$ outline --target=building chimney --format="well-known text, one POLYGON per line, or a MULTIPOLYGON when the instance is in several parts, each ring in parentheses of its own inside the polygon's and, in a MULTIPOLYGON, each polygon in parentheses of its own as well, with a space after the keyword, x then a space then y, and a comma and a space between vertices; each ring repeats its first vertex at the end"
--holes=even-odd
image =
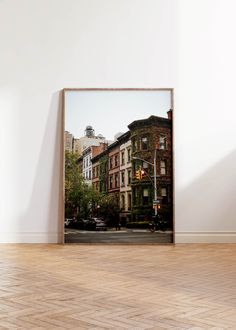
POLYGON ((170 120, 172 120, 172 109, 171 109, 167 112, 168 118, 170 120))

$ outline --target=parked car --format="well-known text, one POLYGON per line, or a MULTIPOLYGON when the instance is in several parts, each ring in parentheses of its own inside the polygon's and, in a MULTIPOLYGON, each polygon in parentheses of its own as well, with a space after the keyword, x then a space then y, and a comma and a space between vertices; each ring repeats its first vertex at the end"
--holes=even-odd
POLYGON ((80 220, 76 220, 73 224, 73 228, 81 230, 84 230, 85 224, 84 220, 82 219, 80 220))
POLYGON ((88 230, 95 231, 96 229, 96 223, 94 219, 86 219, 88 220, 83 220, 84 222, 84 230, 88 230))
POLYGON ((64 226, 67 227, 73 227, 73 223, 74 224, 76 220, 73 216, 73 218, 65 218, 64 221, 64 226))
POLYGON ((107 226, 105 221, 101 218, 92 218, 93 221, 95 221, 96 227, 95 229, 98 230, 102 230, 106 231, 107 230, 107 226))

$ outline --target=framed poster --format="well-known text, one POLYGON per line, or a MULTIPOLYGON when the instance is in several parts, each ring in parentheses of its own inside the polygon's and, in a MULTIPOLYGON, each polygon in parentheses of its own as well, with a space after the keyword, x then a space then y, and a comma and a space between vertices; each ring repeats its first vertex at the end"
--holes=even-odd
POLYGON ((174 218, 173 205, 173 89, 165 88, 161 89, 63 89, 64 117, 64 208, 63 215, 64 243, 85 243, 150 244, 173 243, 174 218))

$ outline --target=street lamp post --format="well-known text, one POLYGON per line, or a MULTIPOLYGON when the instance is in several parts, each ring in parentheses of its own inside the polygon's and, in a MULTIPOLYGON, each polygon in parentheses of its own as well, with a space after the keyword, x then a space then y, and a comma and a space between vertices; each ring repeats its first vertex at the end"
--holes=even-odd
MULTIPOLYGON (((154 155, 154 199, 156 202, 157 198, 157 186, 156 171, 156 150, 155 148, 154 155)), ((156 204, 154 209, 155 211, 155 217, 157 214, 157 209, 156 204)))
POLYGON ((156 205, 157 201, 157 181, 156 164, 156 150, 155 148, 154 155, 154 159, 153 163, 150 162, 144 159, 137 157, 134 156, 131 158, 135 159, 140 160, 147 163, 148 164, 149 164, 154 167, 154 198, 153 205, 155 205, 155 217, 157 214, 157 209, 156 205))

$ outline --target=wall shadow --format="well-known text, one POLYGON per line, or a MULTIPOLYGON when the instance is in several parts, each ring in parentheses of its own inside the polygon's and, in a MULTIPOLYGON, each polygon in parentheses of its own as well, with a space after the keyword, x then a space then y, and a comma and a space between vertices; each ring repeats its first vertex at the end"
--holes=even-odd
POLYGON ((42 243, 46 242, 57 243, 63 243, 62 210, 63 188, 62 172, 63 174, 62 157, 63 127, 63 118, 62 91, 53 93, 50 105, 39 156, 35 177, 27 210, 21 217, 20 223, 22 224, 21 239, 23 242, 42 243), (29 225, 29 221, 31 221, 30 232, 27 231, 27 226, 29 225), (40 210, 40 214, 35 215, 35 210, 40 210), (38 221, 41 221, 40 226, 38 225, 38 221), (50 154, 46 154, 48 151, 50 154))
POLYGON ((236 182, 235 178, 236 160, 236 151, 234 151, 218 162, 183 190, 176 189, 176 195, 175 199, 176 205, 176 231, 188 231, 192 232, 197 231, 222 231, 236 231, 235 210, 236 202, 235 198, 236 194, 236 182))

